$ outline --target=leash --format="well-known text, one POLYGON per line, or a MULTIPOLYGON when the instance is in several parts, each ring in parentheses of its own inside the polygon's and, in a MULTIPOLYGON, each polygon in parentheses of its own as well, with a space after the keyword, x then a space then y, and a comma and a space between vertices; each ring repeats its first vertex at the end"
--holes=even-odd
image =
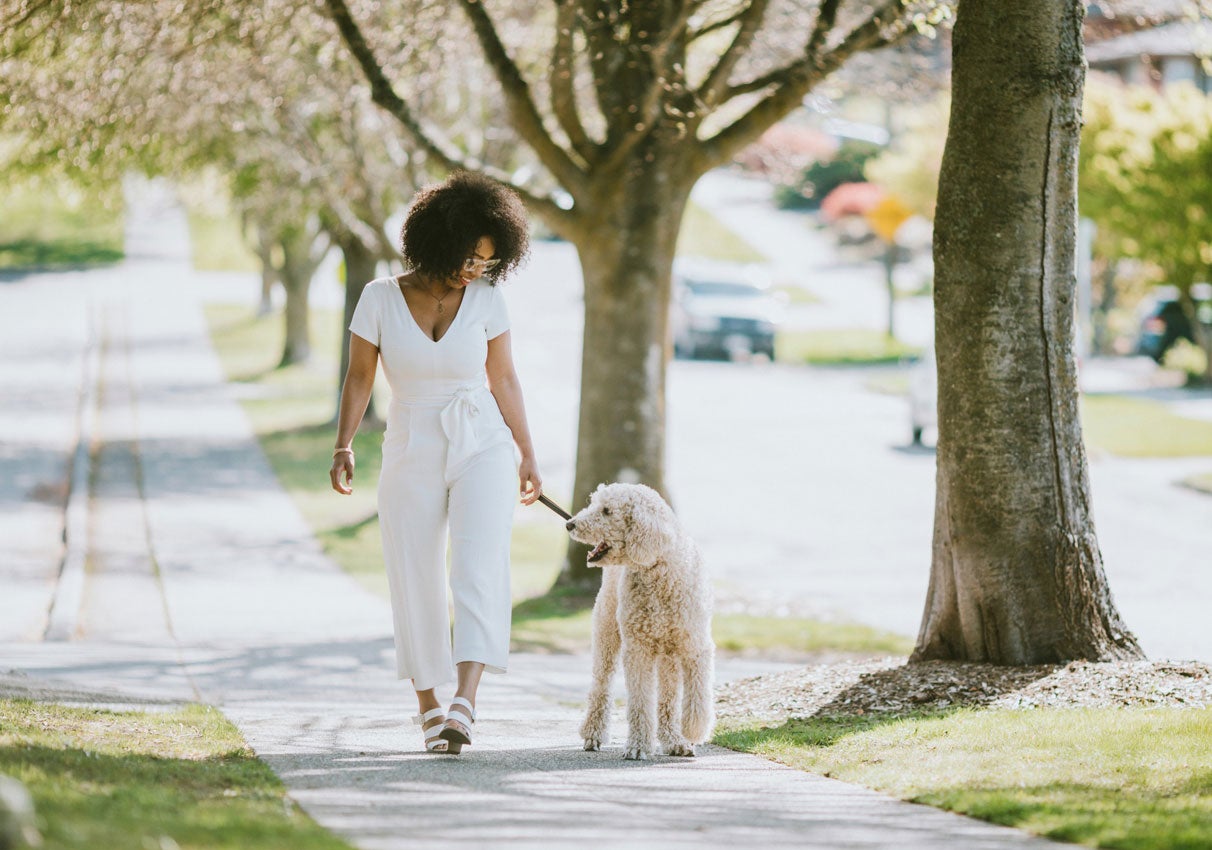
POLYGON ((539 501, 565 520, 571 520, 571 515, 557 504, 544 495, 539 495, 539 501))

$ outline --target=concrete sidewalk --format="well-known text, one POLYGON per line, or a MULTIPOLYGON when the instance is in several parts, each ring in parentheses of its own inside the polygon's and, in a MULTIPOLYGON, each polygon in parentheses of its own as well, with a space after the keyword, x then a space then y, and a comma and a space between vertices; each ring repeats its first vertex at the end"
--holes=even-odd
MULTIPOLYGON (((15 508, 0 543, 0 573, 6 589, 0 611, 0 693, 61 694, 63 698, 143 705, 197 699, 220 706, 311 815, 359 848, 464 847, 470 842, 523 847, 732 847, 742 842, 780 847, 1016 847, 1049 843, 713 747, 694 760, 659 758, 647 763, 623 762, 618 745, 598 754, 582 752, 576 731, 587 678, 586 658, 515 655, 509 675, 485 678, 474 746, 458 758, 421 754, 408 687, 394 679, 388 604, 345 576, 322 552, 262 455, 244 415, 223 381, 203 324, 199 280, 185 264, 180 211, 152 196, 133 209, 131 258, 119 268, 85 274, 39 275, 0 284, 4 368, 0 370, 0 458, 15 508), (43 495, 65 479, 82 421, 93 471, 72 501, 89 519, 61 547, 62 502, 43 495), (78 595, 65 593, 64 562, 77 571, 78 595), (54 620, 63 640, 44 639, 54 620)), ((720 662, 717 680, 759 671, 760 665, 720 662)))

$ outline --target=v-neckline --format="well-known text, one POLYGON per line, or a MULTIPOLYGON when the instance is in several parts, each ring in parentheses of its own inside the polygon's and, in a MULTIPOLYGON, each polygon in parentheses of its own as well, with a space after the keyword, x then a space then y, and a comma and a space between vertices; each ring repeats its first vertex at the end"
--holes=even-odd
POLYGON ((440 337, 435 339, 428 334, 416 318, 404 294, 403 288, 404 284, 400 277, 395 277, 393 280, 400 294, 403 305, 411 323, 424 339, 432 344, 437 345, 448 336, 457 321, 466 298, 468 287, 464 287, 464 294, 455 310, 450 323, 440 337))

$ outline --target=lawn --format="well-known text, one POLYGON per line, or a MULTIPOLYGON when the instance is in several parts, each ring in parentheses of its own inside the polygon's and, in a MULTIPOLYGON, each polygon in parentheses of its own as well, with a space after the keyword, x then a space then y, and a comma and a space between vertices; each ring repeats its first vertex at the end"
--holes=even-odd
POLYGON ((739 236, 720 222, 710 212, 692 201, 687 205, 677 246, 678 256, 697 257, 735 263, 766 263, 768 258, 739 236))
POLYGON ((53 181, 41 181, 36 185, 13 184, 0 189, 0 269, 49 269, 115 263, 123 258, 124 232, 123 207, 120 187, 95 187, 81 188, 53 181))
POLYGON ((260 272, 260 264, 256 256, 248 247, 243 236, 238 218, 234 214, 189 210, 188 219, 191 241, 191 255, 193 268, 200 271, 260 272))
POLYGON ((735 724, 717 731, 716 743, 764 756, 798 768, 873 788, 909 800, 966 814, 1064 841, 1125 850, 1152 850, 1212 847, 1212 709, 1135 708, 984 710, 964 709, 938 715, 921 713, 894 717, 817 716, 793 719, 771 729, 758 724, 735 724))
POLYGON ((44 850, 166 847, 244 850, 349 850, 349 845, 321 829, 288 798, 284 787, 268 766, 256 758, 233 726, 216 709, 194 705, 167 712, 110 711, 13 700, 0 700, 0 773, 20 780, 33 796, 44 850))
POLYGON ((908 358, 920 355, 920 349, 906 344, 878 330, 852 328, 803 331, 780 330, 776 335, 775 344, 776 360, 788 363, 822 365, 868 365, 896 363, 908 358))
POLYGON ((1085 395, 1082 400, 1083 431, 1088 444, 1118 456, 1131 457, 1175 457, 1212 455, 1212 422, 1185 418, 1175 415, 1164 404, 1154 401, 1114 395, 1085 395))

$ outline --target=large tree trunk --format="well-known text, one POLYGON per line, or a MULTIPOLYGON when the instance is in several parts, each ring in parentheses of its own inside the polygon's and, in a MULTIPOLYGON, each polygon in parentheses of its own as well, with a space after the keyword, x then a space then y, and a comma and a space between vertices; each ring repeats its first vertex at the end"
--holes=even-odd
MULTIPOLYGON (((592 206, 605 214, 576 244, 584 274, 585 316, 576 472, 572 511, 582 508, 598 484, 618 481, 643 483, 665 493, 665 370, 669 354, 668 315, 672 267, 680 224, 694 178, 677 170, 675 153, 663 153, 654 147, 640 146, 625 169, 627 177, 604 181, 592 206)), ((587 547, 571 541, 557 585, 593 588, 600 582, 601 570, 586 567, 587 547)))
MULTIPOLYGON (((365 246, 359 239, 348 234, 339 234, 335 240, 343 255, 345 267, 345 289, 342 325, 342 338, 337 389, 337 411, 334 415, 334 422, 339 414, 341 390, 349 363, 350 323, 359 298, 365 285, 374 278, 378 259, 377 253, 365 246)), ((373 425, 378 421, 372 392, 362 422, 367 425, 373 425)))
POLYGON ((1078 0, 1027 0, 1012 7, 986 0, 964 0, 959 6, 953 41, 953 94, 950 125, 941 174, 935 233, 935 295, 939 422, 935 529, 929 598, 913 660, 952 659, 1018 664, 1142 657, 1135 639, 1121 621, 1107 586, 1091 513, 1091 496, 1079 418, 1075 364, 1073 355, 1076 224, 1076 163, 1084 69, 1081 34, 1082 8, 1078 0))

